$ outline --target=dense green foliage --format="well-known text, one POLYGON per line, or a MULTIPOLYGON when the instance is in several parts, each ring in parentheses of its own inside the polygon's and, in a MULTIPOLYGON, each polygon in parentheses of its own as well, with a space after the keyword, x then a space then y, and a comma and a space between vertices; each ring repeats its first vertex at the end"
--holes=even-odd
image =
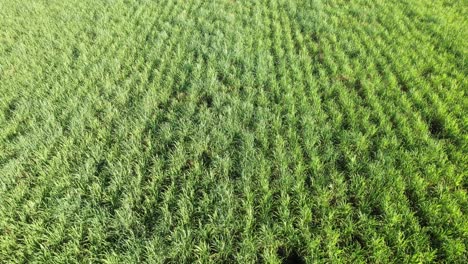
POLYGON ((143 262, 168 263, 252 263, 431 262, 466 263, 468 256, 467 178, 468 164, 467 69, 468 4, 466 0, 333 0, 264 0, 260 1, 222 0, 0 0, 0 262, 115 263, 143 262))

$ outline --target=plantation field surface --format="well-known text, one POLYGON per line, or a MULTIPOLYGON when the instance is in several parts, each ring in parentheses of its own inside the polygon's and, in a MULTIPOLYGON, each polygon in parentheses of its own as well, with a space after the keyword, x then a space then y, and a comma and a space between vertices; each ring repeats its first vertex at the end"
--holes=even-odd
POLYGON ((0 0, 0 263, 395 263, 468 262, 468 123, 467 78, 468 2, 464 0, 333 0, 254 0, 0 0))

